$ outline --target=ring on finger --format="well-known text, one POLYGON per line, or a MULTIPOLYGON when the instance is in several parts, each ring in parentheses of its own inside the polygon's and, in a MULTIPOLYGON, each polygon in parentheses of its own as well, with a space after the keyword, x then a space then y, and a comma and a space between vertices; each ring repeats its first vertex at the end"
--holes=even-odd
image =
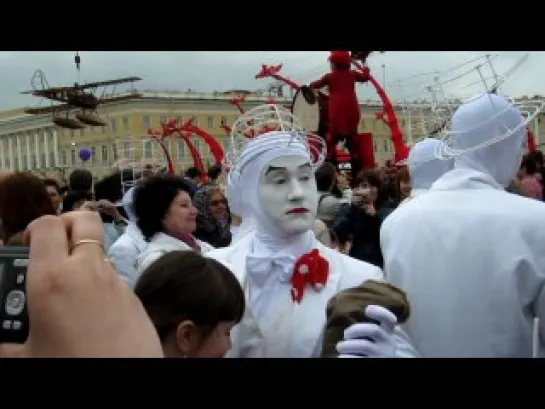
POLYGON ((99 240, 93 239, 83 239, 76 241, 71 247, 71 252, 73 252, 75 248, 84 244, 92 244, 99 245, 103 252, 105 251, 103 243, 99 240))

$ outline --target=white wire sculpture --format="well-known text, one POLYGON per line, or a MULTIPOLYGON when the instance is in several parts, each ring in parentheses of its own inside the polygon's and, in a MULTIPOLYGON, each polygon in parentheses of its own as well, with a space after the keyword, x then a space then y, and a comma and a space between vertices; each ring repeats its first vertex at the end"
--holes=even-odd
POLYGON ((414 136, 418 138, 437 135, 445 131, 454 112, 464 101, 476 95, 486 93, 496 93, 505 82, 528 58, 529 54, 526 53, 512 66, 500 74, 495 65, 500 55, 482 55, 443 71, 433 71, 398 80, 390 86, 393 90, 402 95, 401 110, 407 124, 405 130, 411 142, 414 136))
POLYGON ((157 142, 148 136, 140 137, 128 137, 116 139, 116 147, 119 159, 113 166, 121 172, 121 185, 123 194, 140 182, 144 177, 162 172, 166 169, 166 160, 157 142))
MULTIPOLYGON (((289 111, 281 106, 274 104, 264 104, 256 107, 246 112, 237 119, 233 125, 230 136, 230 145, 225 155, 224 166, 229 171, 235 169, 242 159, 242 155, 249 154, 248 144, 255 140, 265 140, 269 135, 281 133, 289 136, 286 140, 287 145, 294 142, 302 143, 308 151, 314 168, 318 167, 325 161, 327 149, 325 141, 319 136, 304 130, 298 119, 289 111)), ((270 149, 276 149, 280 147, 278 138, 270 138, 270 149)))
POLYGON ((522 100, 505 97, 507 104, 501 104, 502 108, 494 106, 494 96, 505 82, 528 58, 528 54, 524 54, 515 64, 500 75, 493 64, 498 56, 484 55, 442 72, 434 72, 422 75, 420 79, 427 76, 427 84, 423 88, 427 94, 427 99, 419 103, 414 101, 410 103, 405 95, 402 111, 407 121, 407 131, 411 140, 415 133, 419 139, 427 137, 435 137, 445 143, 438 145, 435 158, 448 159, 466 152, 494 144, 518 132, 523 128, 544 109, 545 101, 540 98, 522 100), (466 103, 473 102, 480 98, 486 98, 486 102, 492 104, 493 114, 488 116, 481 122, 473 125, 471 129, 458 130, 454 133, 451 129, 451 121, 453 115, 459 107, 466 103), (495 121, 495 126, 513 105, 521 112, 523 120, 515 126, 509 126, 503 122, 504 129, 492 138, 482 142, 476 142, 468 147, 466 139, 461 146, 459 136, 481 127, 485 127, 495 121))

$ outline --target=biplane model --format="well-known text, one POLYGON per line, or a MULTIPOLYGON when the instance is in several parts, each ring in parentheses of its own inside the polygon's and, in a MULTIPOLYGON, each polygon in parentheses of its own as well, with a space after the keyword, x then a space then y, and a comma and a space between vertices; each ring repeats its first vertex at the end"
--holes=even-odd
POLYGON ((31 85, 34 90, 22 92, 22 94, 28 94, 50 100, 52 105, 47 107, 28 108, 23 112, 34 115, 52 114, 52 123, 58 126, 70 129, 80 129, 86 126, 104 126, 108 124, 97 114, 97 108, 101 105, 141 97, 140 93, 131 91, 121 94, 114 94, 106 95, 106 90, 108 86, 134 82, 142 79, 138 77, 129 77, 82 84, 75 83, 74 86, 60 87, 49 87, 44 74, 41 70, 37 70, 32 78, 31 85), (98 88, 103 88, 102 96, 98 97, 95 95, 98 88), (75 111, 74 118, 69 116, 75 111))

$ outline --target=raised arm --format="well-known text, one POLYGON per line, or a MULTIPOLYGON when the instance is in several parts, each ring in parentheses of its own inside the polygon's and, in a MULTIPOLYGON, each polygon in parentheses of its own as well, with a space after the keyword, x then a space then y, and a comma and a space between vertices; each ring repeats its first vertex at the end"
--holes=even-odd
POLYGON ((355 81, 359 83, 363 83, 368 82, 370 74, 370 71, 368 67, 363 67, 362 71, 356 71, 358 70, 351 71, 354 73, 355 77, 355 81))
POLYGON ((327 74, 326 74, 321 78, 309 84, 309 87, 315 89, 320 89, 324 87, 329 85, 329 81, 330 77, 329 73, 327 74))

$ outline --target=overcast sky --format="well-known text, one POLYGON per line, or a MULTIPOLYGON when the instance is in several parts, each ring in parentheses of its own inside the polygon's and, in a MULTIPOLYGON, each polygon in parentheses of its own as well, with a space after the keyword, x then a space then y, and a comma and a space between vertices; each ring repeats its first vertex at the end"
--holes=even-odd
MULTIPOLYGON (((97 81, 126 76, 140 76, 144 80, 134 85, 139 89, 162 90, 226 91, 232 89, 243 89, 254 90, 265 87, 272 82, 268 79, 255 80, 254 76, 259 70, 262 63, 273 64, 284 63, 281 73, 303 84, 312 81, 328 70, 328 51, 320 52, 89 52, 81 51, 81 82, 97 81)), ((373 54, 369 60, 370 68, 379 82, 384 83, 391 98, 397 101, 429 98, 431 94, 426 89, 438 77, 440 87, 435 88, 449 96, 469 96, 484 89, 474 68, 478 64, 484 62, 484 58, 471 62, 475 58, 489 54, 497 56, 493 61, 494 70, 501 75, 509 72, 526 53, 522 52, 440 52, 390 52, 373 54), (460 68, 454 69, 463 63, 468 63, 460 68), (433 72, 438 74, 420 75, 433 72)), ((0 97, 0 110, 28 106, 45 105, 34 98, 19 92, 29 89, 32 75, 38 67, 45 73, 49 86, 72 85, 79 78, 74 63, 75 52, 0 52, 0 66, 2 90, 0 97)), ((545 82, 542 78, 545 71, 545 52, 530 52, 528 57, 507 79, 501 91, 514 97, 524 95, 545 94, 545 82)), ((358 85, 358 92, 361 98, 376 98, 375 92, 369 85, 358 85)), ((482 71, 485 78, 492 84, 495 75, 485 66, 482 71)))

